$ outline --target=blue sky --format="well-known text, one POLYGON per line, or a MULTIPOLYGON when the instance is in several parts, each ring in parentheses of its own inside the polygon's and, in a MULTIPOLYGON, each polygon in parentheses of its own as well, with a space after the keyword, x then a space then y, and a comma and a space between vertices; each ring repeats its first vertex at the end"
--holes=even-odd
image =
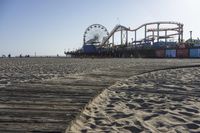
POLYGON ((105 26, 110 32, 114 26, 119 23, 128 27, 134 28, 146 22, 159 21, 176 21, 184 23, 184 37, 186 40, 189 36, 189 31, 192 30, 194 38, 200 37, 200 7, 199 9, 200 1, 198 0, 0 0, 0 57, 3 53, 6 55, 10 53, 13 55, 26 54, 34 55, 35 51, 39 55, 57 55, 55 54, 63 55, 64 49, 68 50, 68 49, 72 50, 76 48, 80 48, 82 45, 83 32, 88 26, 94 23, 99 23, 105 26))

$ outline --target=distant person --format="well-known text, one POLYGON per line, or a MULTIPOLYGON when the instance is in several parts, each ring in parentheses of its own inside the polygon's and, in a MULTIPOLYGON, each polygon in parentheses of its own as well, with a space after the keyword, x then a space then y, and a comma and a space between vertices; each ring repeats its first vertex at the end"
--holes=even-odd
POLYGON ((26 55, 25 58, 29 58, 30 56, 31 55, 26 55))

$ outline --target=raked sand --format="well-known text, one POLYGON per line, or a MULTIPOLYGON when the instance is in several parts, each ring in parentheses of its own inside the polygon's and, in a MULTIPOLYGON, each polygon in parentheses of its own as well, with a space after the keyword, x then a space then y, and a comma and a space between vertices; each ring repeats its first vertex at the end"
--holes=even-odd
POLYGON ((81 132, 113 132, 126 133, 151 132, 156 133, 160 132, 177 133, 190 133, 188 132, 196 133, 200 133, 200 70, 199 66, 194 68, 183 68, 179 69, 165 70, 157 71, 136 76, 134 76, 126 80, 117 82, 116 84, 103 91, 93 102, 87 106, 79 118, 74 123, 70 128, 68 132, 72 132, 76 133, 81 132))

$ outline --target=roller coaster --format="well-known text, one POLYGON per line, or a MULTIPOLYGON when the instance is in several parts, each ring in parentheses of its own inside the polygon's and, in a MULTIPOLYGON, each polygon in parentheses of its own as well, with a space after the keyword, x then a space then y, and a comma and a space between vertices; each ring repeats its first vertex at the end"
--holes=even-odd
POLYGON ((132 28, 121 25, 116 25, 109 33, 105 26, 98 24, 94 24, 88 27, 85 31, 83 37, 83 46, 80 50, 72 51, 65 52, 66 55, 71 55, 74 57, 89 57, 93 56, 98 57, 130 57, 134 56, 135 57, 139 56, 146 57, 155 57, 156 50, 164 49, 177 48, 188 45, 189 47, 190 43, 185 44, 183 37, 183 24, 178 22, 164 21, 157 22, 152 22, 143 24, 136 28, 132 28))
POLYGON ((112 38, 112 43, 114 46, 114 36, 116 32, 121 32, 121 44, 123 44, 127 45, 129 41, 128 40, 128 33, 130 32, 134 32, 134 41, 132 41, 132 44, 136 44, 135 45, 143 43, 145 44, 150 42, 154 43, 156 39, 157 43, 158 41, 159 43, 160 39, 165 39, 165 42, 167 42, 167 39, 176 36, 178 36, 178 42, 179 44, 182 40, 183 42, 183 24, 175 22, 169 22, 165 21, 167 22, 157 22, 147 23, 142 25, 137 28, 133 29, 131 29, 121 25, 116 25, 114 29, 112 30, 108 36, 101 44, 101 46, 106 46, 106 42, 111 38, 112 38), (144 27, 144 38, 139 40, 137 38, 137 32, 144 27), (163 25, 167 25, 171 27, 163 28, 162 27, 163 25), (157 27, 155 28, 147 28, 151 26, 157 27), (163 35, 159 34, 162 32, 166 33, 163 35), (125 37, 125 42, 123 42, 123 37, 125 37), (169 35, 169 32, 173 32, 175 33, 170 33, 169 35), (148 35, 147 35, 148 33, 152 33, 148 35), (124 33, 125 31, 125 35, 124 33), (123 36, 124 35, 126 36, 123 36))

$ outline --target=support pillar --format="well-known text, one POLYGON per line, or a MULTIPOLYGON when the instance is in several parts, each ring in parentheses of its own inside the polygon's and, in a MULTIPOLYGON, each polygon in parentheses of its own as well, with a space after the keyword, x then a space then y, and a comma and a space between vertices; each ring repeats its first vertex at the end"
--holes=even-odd
POLYGON ((147 25, 145 25, 145 41, 144 39, 145 43, 146 44, 147 31, 147 25))
POLYGON ((112 36, 112 46, 114 46, 114 33, 112 36))
POLYGON ((181 40, 183 43, 183 25, 181 25, 181 40))
POLYGON ((155 36, 154 35, 154 31, 152 31, 153 40, 153 44, 154 44, 155 36))
POLYGON ((128 31, 126 29, 126 47, 128 44, 128 31))
POLYGON ((182 42, 180 41, 181 39, 180 35, 181 37, 181 25, 179 23, 178 35, 178 43, 182 42))
POLYGON ((123 43, 123 30, 121 28, 121 46, 123 43))
POLYGON ((158 23, 157 26, 157 42, 159 42, 159 29, 160 23, 158 23))
POLYGON ((137 38, 136 40, 137 34, 135 30, 135 46, 136 44, 137 38))

